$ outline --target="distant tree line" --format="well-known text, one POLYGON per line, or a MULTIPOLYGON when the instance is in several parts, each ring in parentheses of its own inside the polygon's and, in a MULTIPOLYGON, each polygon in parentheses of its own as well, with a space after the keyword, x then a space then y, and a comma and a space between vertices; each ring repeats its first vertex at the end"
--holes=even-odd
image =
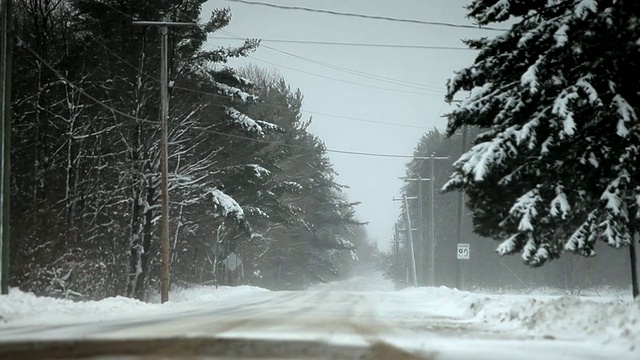
MULTIPOLYGON (((123 295, 145 300, 159 279, 160 160, 158 111, 159 87, 159 35, 156 28, 131 25, 133 19, 159 19, 161 11, 170 21, 197 22, 204 1, 40 0, 15 0, 15 30, 19 40, 15 52, 13 85, 12 212, 11 284, 40 294, 94 298, 123 295)), ((230 9, 216 9, 202 27, 172 27, 169 36, 170 79, 169 144, 169 174, 172 283, 248 283, 273 288, 303 288, 315 282, 330 280, 355 259, 356 243, 366 244, 364 233, 354 215, 354 205, 343 194, 321 140, 307 131, 310 121, 301 117, 302 92, 290 89, 281 76, 252 67, 238 71, 223 65, 229 58, 245 56, 257 48, 258 40, 247 40, 240 48, 208 47, 207 36, 229 24, 230 9), (229 272, 225 260, 232 252, 239 255, 243 265, 229 272)))
MULTIPOLYGON (((500 241, 495 250, 501 255, 519 254, 525 264, 533 268, 546 267, 530 272, 545 278, 543 285, 554 285, 571 276, 578 276, 572 281, 590 284, 631 285, 634 297, 640 297, 637 262, 640 231, 640 86, 636 78, 628 76, 639 71, 638 50, 640 2, 631 0, 605 1, 566 0, 557 2, 473 0, 467 7, 469 17, 480 26, 503 26, 506 30, 496 36, 464 41, 469 47, 478 51, 475 61, 467 67, 456 72, 448 84, 447 101, 464 92, 465 100, 448 115, 447 135, 453 136, 465 127, 482 128, 482 132, 473 137, 472 145, 454 164, 453 173, 444 186, 444 191, 464 191, 475 234, 500 241), (571 257, 570 252, 585 258, 571 257)), ((493 281, 509 267, 488 259, 491 263, 473 267, 471 273, 493 281)), ((527 283, 524 274, 519 274, 522 283, 527 283)), ((484 244, 476 246, 481 254, 484 244)))
MULTIPOLYGON (((468 206, 464 207, 462 242, 470 244, 470 260, 457 260, 457 217, 458 193, 442 192, 442 187, 449 181, 453 164, 462 154, 462 135, 459 130, 450 137, 434 129, 424 134, 414 149, 414 156, 424 156, 434 153, 440 156, 448 156, 450 160, 439 160, 435 162, 435 190, 434 197, 436 246, 435 251, 436 286, 456 286, 456 263, 460 262, 465 289, 482 288, 507 288, 524 290, 546 286, 564 289, 569 292, 576 292, 585 288, 605 286, 626 288, 630 285, 629 258, 614 249, 604 247, 594 259, 570 254, 543 267, 529 268, 520 257, 498 257, 496 253, 497 243, 474 232, 474 228, 482 223, 468 206)), ((391 253, 387 259, 387 275, 401 287, 411 285, 410 263, 405 209, 403 205, 396 226, 398 230, 396 239, 390 245, 391 253)), ((423 207, 423 229, 425 244, 422 255, 423 263, 422 277, 424 281, 421 285, 427 285, 429 264, 428 251, 430 216, 430 185, 423 181, 423 201, 421 205, 416 200, 409 200, 409 209, 413 228, 419 228, 419 206, 423 207)), ((406 164, 406 178, 431 178, 430 160, 413 159, 406 164)), ((414 197, 418 195, 417 181, 408 181, 401 190, 402 196, 414 197)), ((468 142, 472 143, 482 131, 472 127, 469 131, 468 142)), ((417 231, 413 231, 416 252, 420 256, 417 231)))

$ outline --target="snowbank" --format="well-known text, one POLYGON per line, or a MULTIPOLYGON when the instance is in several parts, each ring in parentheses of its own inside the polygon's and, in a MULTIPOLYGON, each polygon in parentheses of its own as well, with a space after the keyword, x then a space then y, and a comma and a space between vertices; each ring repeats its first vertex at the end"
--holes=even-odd
MULTIPOLYGON (((390 321, 395 328, 411 331, 447 331, 459 329, 480 330, 484 333, 509 334, 509 338, 534 339, 554 339, 566 341, 594 339, 595 343, 611 344, 640 353, 640 300, 632 301, 615 296, 603 297, 585 297, 550 295, 479 294, 442 287, 415 288, 398 291, 385 291, 380 289, 382 282, 377 279, 357 277, 350 280, 315 288, 310 294, 329 291, 337 291, 344 294, 336 299, 360 299, 366 307, 368 315, 381 321, 390 321)), ((173 289, 168 303, 158 304, 158 296, 152 296, 150 304, 127 298, 118 297, 97 301, 75 302, 68 300, 40 297, 14 289, 8 296, 0 296, 0 322, 39 325, 46 323, 64 323, 72 319, 87 322, 149 316, 169 312, 179 318, 182 313, 220 308, 233 304, 252 303, 254 298, 279 299, 306 299, 302 294, 283 292, 269 294, 268 290, 250 286, 228 287, 197 286, 184 289, 173 289)))
POLYGON ((46 297, 38 297, 31 293, 23 292, 16 288, 11 289, 9 295, 0 296, 0 322, 11 322, 19 320, 37 320, 46 317, 82 317, 94 320, 111 319, 153 314, 165 311, 169 309, 179 309, 189 307, 198 304, 225 303, 228 299, 236 297, 243 297, 256 293, 264 292, 269 290, 256 287, 248 286, 230 287, 197 286, 186 289, 175 288, 170 294, 170 301, 164 304, 159 304, 159 295, 152 295, 150 304, 133 299, 119 296, 98 301, 81 301, 77 302, 69 300, 46 297))
MULTIPOLYGON (((596 338, 605 343, 618 343, 626 345, 633 350, 640 346, 640 300, 632 301, 615 296, 603 297, 589 297, 538 295, 507 295, 477 294, 443 287, 435 288, 406 289, 398 293, 397 303, 406 303, 406 297, 414 298, 421 303, 420 312, 413 312, 417 319, 438 318, 457 320, 468 325, 481 323, 484 328, 489 328, 499 331, 507 331, 515 335, 540 337, 550 339, 575 339, 596 338)), ((384 306, 398 316, 407 316, 410 310, 384 306)))

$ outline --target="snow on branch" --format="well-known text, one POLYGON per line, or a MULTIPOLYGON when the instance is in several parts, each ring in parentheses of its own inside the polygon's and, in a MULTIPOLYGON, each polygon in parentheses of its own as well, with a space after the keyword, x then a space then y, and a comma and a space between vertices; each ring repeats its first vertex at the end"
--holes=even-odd
POLYGON ((223 95, 229 96, 233 98, 237 98, 246 103, 249 100, 254 102, 258 100, 258 97, 245 92, 238 88, 221 83, 213 81, 213 85, 217 88, 218 92, 223 95))
POLYGON ((271 171, 259 165, 255 164, 248 164, 245 166, 252 168, 254 172, 256 178, 261 179, 270 175, 271 171))
POLYGON ((632 106, 620 95, 618 94, 613 97, 613 104, 616 108, 617 112, 620 117, 617 123, 617 129, 616 133, 621 137, 627 137, 629 134, 627 123, 634 121, 637 121, 637 116, 632 106))
POLYGON ((537 77, 537 73, 538 67, 544 58, 543 56, 540 56, 534 64, 530 65, 527 69, 522 75, 520 81, 522 86, 528 88, 530 93, 534 94, 538 91, 538 87, 539 83, 537 77))
POLYGON ((509 211, 510 215, 520 219, 518 230, 523 232, 528 231, 534 231, 534 226, 533 224, 538 214, 537 205, 542 199, 537 188, 530 190, 520 197, 509 211))
POLYGON ((488 7, 486 11, 485 10, 486 15, 499 19, 510 16, 510 6, 511 0, 499 0, 494 4, 488 7))
POLYGON ((564 247, 565 251, 577 252, 584 256, 595 256, 594 246, 597 235, 597 225, 598 210, 592 210, 589 214, 584 222, 579 226, 566 243, 564 247))
POLYGON ((569 29, 569 27, 567 23, 563 23, 556 31, 553 35, 555 40, 556 40, 556 45, 557 47, 561 47, 568 43, 568 37, 567 32, 569 29))
POLYGON ((561 118, 563 126, 563 131, 566 135, 571 136, 575 133, 576 125, 575 121, 573 117, 574 113, 569 109, 571 101, 579 99, 579 94, 575 91, 577 90, 574 86, 570 86, 562 91, 555 100, 553 104, 552 113, 556 115, 561 118))
POLYGON ((617 177, 611 181, 601 196, 600 200, 604 202, 605 219, 599 226, 604 229, 602 234, 609 245, 618 248, 621 246, 630 244, 632 240, 632 236, 629 227, 629 218, 627 204, 625 201, 628 198, 626 188, 630 181, 629 174, 623 169, 617 177))
POLYGON ((605 204, 605 209, 610 213, 614 215, 621 216, 626 219, 626 214, 622 208, 623 202, 620 196, 620 187, 623 182, 628 183, 629 177, 627 173, 623 171, 619 176, 609 183, 606 190, 602 194, 600 198, 605 204))
POLYGON ((515 131, 515 127, 511 127, 490 141, 478 144, 474 146, 467 152, 460 157, 454 164, 455 167, 462 166, 462 172, 466 175, 473 175, 475 181, 482 181, 489 172, 489 166, 503 163, 508 155, 508 150, 513 150, 513 147, 507 143, 515 131))
POLYGON ((274 131, 280 129, 277 125, 264 121, 251 119, 251 118, 231 107, 227 109, 227 114, 231 117, 234 122, 242 127, 246 131, 258 134, 260 136, 264 136, 264 131, 269 130, 274 131))
POLYGON ((508 255, 512 254, 516 252, 520 246, 520 239, 522 235, 521 233, 516 233, 508 238, 508 239, 499 244, 497 248, 496 247, 496 252, 501 256, 508 255))
POLYGON ((602 233, 608 245, 616 248, 620 248, 622 246, 628 245, 632 242, 632 237, 626 226, 618 219, 610 214, 606 214, 606 219, 599 226, 604 229, 602 233))
POLYGON ((234 73, 232 75, 235 80, 239 83, 246 86, 253 86, 256 84, 253 81, 246 78, 240 76, 234 73))
POLYGON ((355 251, 357 247, 350 241, 341 236, 335 236, 334 240, 336 244, 331 244, 337 248, 351 251, 355 251))
POLYGON ((254 217, 266 219, 270 218, 269 214, 268 214, 264 211, 258 207, 250 206, 245 206, 246 214, 247 214, 254 217))
POLYGON ((299 192, 303 190, 303 187, 298 182, 292 181, 283 181, 281 185, 282 185, 282 187, 287 189, 290 191, 295 192, 299 192))
POLYGON ((562 185, 558 185, 556 188, 556 197, 552 200, 551 204, 550 211, 551 216, 556 217, 561 214, 562 219, 566 219, 566 217, 570 211, 571 207, 568 201, 562 185))
POLYGON ((213 198, 213 202, 217 210, 221 213, 223 217, 232 217, 238 221, 242 221, 246 218, 243 210, 237 202, 231 197, 218 189, 213 189, 209 191, 213 198))
POLYGON ((522 251, 522 259, 523 259, 525 263, 529 264, 534 258, 538 249, 538 247, 534 238, 532 234, 528 232, 527 236, 527 240, 522 251))
POLYGON ((482 1, 474 1, 468 6, 468 10, 473 13, 474 12, 478 13, 475 16, 480 24, 486 24, 492 22, 499 21, 503 21, 510 17, 511 0, 500 0, 489 6, 486 6, 486 8, 481 8, 486 4, 482 1))
POLYGON ((589 76, 585 76, 578 79, 575 85, 586 93, 589 101, 593 106, 601 106, 602 104, 597 91, 589 81, 590 81, 592 77, 590 74, 589 76))
POLYGON ((582 19, 585 19, 588 15, 590 13, 597 13, 598 11, 597 1, 595 0, 581 0, 575 7, 574 14, 575 14, 582 19))

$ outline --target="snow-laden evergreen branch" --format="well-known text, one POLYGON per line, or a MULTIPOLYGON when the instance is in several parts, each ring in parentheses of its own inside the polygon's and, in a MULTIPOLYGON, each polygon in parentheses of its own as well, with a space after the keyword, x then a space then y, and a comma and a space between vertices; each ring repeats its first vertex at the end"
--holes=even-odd
POLYGON ((277 125, 264 121, 252 119, 246 115, 231 107, 227 109, 227 113, 235 123, 241 126, 244 130, 249 132, 254 133, 259 136, 264 136, 266 131, 275 131, 279 129, 277 125))

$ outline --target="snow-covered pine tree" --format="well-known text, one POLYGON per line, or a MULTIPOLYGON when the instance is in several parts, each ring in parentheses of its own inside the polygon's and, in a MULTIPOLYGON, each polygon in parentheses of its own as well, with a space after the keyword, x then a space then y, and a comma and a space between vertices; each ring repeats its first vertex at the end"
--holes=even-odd
MULTIPOLYGON (((639 172, 640 128, 638 113, 640 105, 640 83, 632 75, 640 71, 640 3, 633 0, 571 0, 557 1, 475 0, 468 6, 469 16, 482 25, 515 21, 508 31, 495 37, 467 41, 468 45, 480 51, 473 65, 458 72, 448 85, 448 100, 461 91, 470 91, 469 97, 449 115, 448 133, 452 134, 463 125, 475 125, 488 129, 477 137, 473 146, 456 162, 454 172, 444 190, 465 190, 473 212, 476 231, 502 241, 497 250, 502 255, 520 252, 526 265, 539 266, 567 251, 594 257, 596 241, 601 240, 614 247, 631 246, 632 267, 635 261, 633 245, 640 237, 640 176, 639 172)), ((634 276, 634 295, 638 296, 637 280, 634 276)))
MULTIPOLYGON (((247 274, 254 274, 251 282, 265 287, 298 289, 303 288, 314 282, 335 278, 340 258, 350 259, 355 247, 351 240, 353 236, 348 227, 357 227, 359 223, 354 218, 354 204, 347 201, 341 192, 342 187, 335 183, 333 166, 326 155, 324 144, 307 130, 311 120, 303 120, 301 110, 303 97, 300 90, 292 90, 281 75, 250 66, 239 73, 255 83, 255 93, 260 100, 240 109, 251 118, 265 119, 277 125, 283 131, 271 132, 268 143, 240 141, 241 150, 257 164, 269 170, 264 176, 244 185, 241 192, 232 194, 242 205, 255 233, 253 240, 241 242, 239 250, 244 256, 247 274)), ((258 168, 246 169, 253 173, 258 168)))

